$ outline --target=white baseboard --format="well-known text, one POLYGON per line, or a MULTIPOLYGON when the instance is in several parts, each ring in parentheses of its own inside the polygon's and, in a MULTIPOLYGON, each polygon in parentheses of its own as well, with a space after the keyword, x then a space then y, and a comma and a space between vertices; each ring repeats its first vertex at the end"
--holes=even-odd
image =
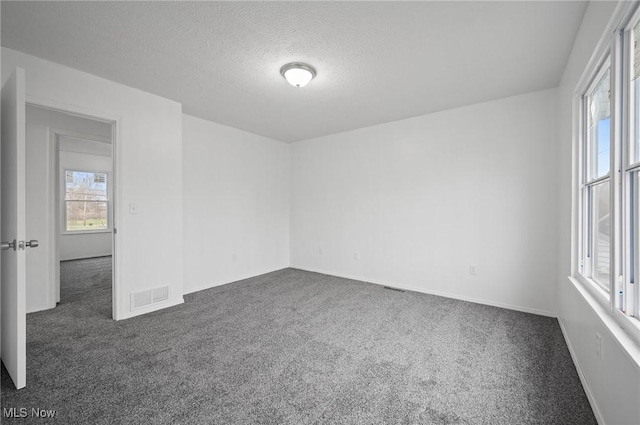
POLYGON ((36 312, 43 311, 55 308, 57 305, 55 302, 53 305, 35 306, 33 306, 27 309, 27 314, 36 312))
POLYGON ((185 289, 183 292, 184 295, 201 291, 224 285, 242 280, 251 278, 265 274, 281 270, 290 267, 285 265, 281 267, 276 268, 272 268, 261 271, 245 274, 234 276, 231 280, 227 279, 210 283, 206 283, 189 289, 185 289))
POLYGON ((593 412, 599 425, 605 425, 604 420, 595 400, 595 398, 589 385, 577 356, 573 348, 562 319, 558 316, 558 320, 563 336, 568 348, 580 380, 593 412))
POLYGON ((518 311, 527 313, 556 318, 557 314, 554 312, 538 309, 513 305, 482 299, 444 292, 409 286, 386 281, 359 276, 351 275, 301 266, 292 265, 289 267, 306 271, 324 274, 348 279, 361 281, 369 283, 422 293, 470 302, 518 311))
POLYGON ((88 259, 94 259, 106 257, 112 257, 112 253, 109 251, 110 252, 102 253, 94 253, 77 256, 73 256, 69 258, 60 258, 59 262, 60 261, 70 261, 88 259))

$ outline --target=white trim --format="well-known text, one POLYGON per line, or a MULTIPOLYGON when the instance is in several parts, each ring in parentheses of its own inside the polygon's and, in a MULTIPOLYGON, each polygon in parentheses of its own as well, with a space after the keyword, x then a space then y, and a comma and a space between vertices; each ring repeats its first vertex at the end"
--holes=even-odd
POLYGON ((597 405, 596 398, 593 394, 590 386, 589 385, 578 358, 572 345, 562 319, 559 316, 557 319, 566 344, 569 350, 570 355, 572 359, 578 375, 595 417, 599 425, 605 425, 604 419, 597 405))
POLYGON ((574 95, 572 99, 572 129, 571 164, 572 168, 571 179, 571 220, 570 231, 571 241, 570 270, 572 275, 577 275, 583 272, 579 266, 584 266, 583 258, 584 258, 583 247, 584 249, 582 222, 581 218, 583 214, 582 195, 582 184, 580 172, 580 163, 583 157, 582 150, 581 137, 580 133, 575 131, 577 129, 582 129, 583 116, 582 115, 582 97, 574 95))
POLYGON ((572 281, 589 303, 594 303, 606 313, 600 316, 615 323, 615 329, 627 335, 620 337, 629 339, 636 345, 640 344, 640 321, 636 318, 638 308, 629 308, 629 298, 636 302, 640 288, 629 285, 629 259, 622 256, 630 255, 629 243, 625 238, 629 217, 629 208, 627 188, 627 174, 623 175, 626 163, 625 157, 629 133, 630 84, 628 80, 629 64, 626 58, 633 53, 624 43, 629 41, 628 30, 640 14, 639 2, 619 2, 576 86, 574 94, 573 144, 572 233, 572 281), (592 91, 606 66, 608 56, 611 69, 611 136, 609 181, 610 189, 610 227, 611 231, 609 252, 610 264, 608 294, 604 294, 594 283, 602 287, 590 267, 595 252, 596 240, 586 241, 583 236, 595 234, 595 221, 587 207, 586 191, 594 187, 597 180, 608 180, 603 177, 587 183, 585 177, 590 175, 591 162, 587 161, 591 144, 585 131, 584 113, 586 105, 583 100, 592 91), (625 286, 626 306, 619 306, 626 311, 627 315, 619 311, 618 285, 625 286), (591 254, 584 252, 585 247, 589 247, 591 254), (620 275, 626 280, 618 284, 620 275))
POLYGON ((50 281, 53 283, 51 290, 53 294, 54 306, 60 301, 60 255, 59 248, 61 240, 59 214, 60 209, 59 190, 59 153, 57 136, 59 129, 49 127, 49 136, 48 146, 49 150, 50 182, 50 196, 53 201, 49 207, 50 215, 50 227, 52 246, 50 254, 50 261, 53 262, 50 281))
POLYGON ((519 306, 482 299, 444 292, 431 290, 412 286, 399 284, 378 279, 373 279, 365 277, 340 273, 324 270, 294 265, 289 267, 296 269, 349 279, 400 289, 459 300, 517 311, 549 317, 556 318, 558 313, 545 310, 519 306))
POLYGON ((27 314, 34 313, 42 311, 51 310, 49 309, 55 308, 55 304, 53 307, 47 304, 43 305, 33 306, 27 309, 27 314))
POLYGON ((624 167, 624 170, 627 172, 634 172, 640 170, 640 161, 639 161, 632 164, 624 167))
MULTIPOLYGON (((112 173, 111 171, 96 169, 81 169, 77 167, 70 168, 68 167, 60 167, 60 181, 64 181, 64 187, 60 186, 60 192, 59 194, 61 202, 60 218, 61 224, 61 235, 68 235, 91 234, 100 233, 112 233, 113 229, 113 208, 112 173), (67 202, 73 202, 77 200, 66 200, 66 173, 70 171, 82 173, 105 174, 107 187, 107 200, 88 200, 83 202, 107 202, 107 228, 103 229, 89 230, 91 229, 71 230, 67 230, 67 202)), ((86 141, 94 141, 89 139, 83 139, 86 141)))
POLYGON ((592 75, 590 71, 596 68, 603 55, 604 51, 610 47, 611 37, 621 23, 623 18, 628 15, 633 8, 637 6, 636 2, 619 1, 607 25, 594 50, 592 55, 586 65, 585 70, 579 80, 575 88, 574 94, 579 96, 586 91, 586 85, 588 84, 589 76, 592 75))
MULTIPOLYGON (((125 204, 121 198, 122 194, 119 190, 122 173, 121 166, 122 162, 120 144, 122 140, 123 117, 106 111, 89 108, 31 95, 26 95, 26 101, 27 105, 43 108, 111 124, 112 132, 111 140, 113 165, 112 170, 114 176, 112 185, 113 197, 113 221, 112 228, 117 229, 123 215, 120 206, 125 204)), ((123 285, 124 279, 119 264, 124 264, 124 258, 120 258, 119 239, 114 231, 112 239, 113 276, 112 281, 112 316, 114 320, 119 320, 127 317, 128 306, 121 295, 124 291, 123 285)))
POLYGON ((604 304, 605 300, 608 304, 610 295, 603 286, 594 279, 585 276, 581 274, 574 276, 573 278, 583 286, 588 291, 590 291, 595 298, 601 298, 604 304))
MULTIPOLYGON (((112 233, 112 229, 110 228, 106 228, 108 229, 92 230, 78 230, 66 231, 64 230, 60 233, 63 235, 74 235, 89 234, 93 234, 112 233)), ((109 202, 107 201, 91 201, 87 200, 86 202, 109 202)))
POLYGON ((114 320, 120 320, 125 314, 126 310, 124 298, 124 278, 120 264, 124 264, 124 258, 120 258, 122 250, 119 249, 121 239, 118 234, 117 229, 122 220, 123 213, 122 208, 125 204, 123 199, 121 199, 122 193, 119 189, 123 173, 120 167, 123 162, 121 145, 122 137, 123 119, 120 117, 113 121, 111 138, 112 142, 112 171, 114 175, 112 179, 113 207, 113 216, 112 227, 113 231, 112 242, 113 296, 112 316, 114 320))
POLYGON ((266 274, 290 268, 290 266, 285 266, 279 268, 269 269, 259 272, 247 274, 232 278, 232 280, 225 279, 211 283, 202 284, 193 289, 186 290, 182 293, 185 295, 209 289, 216 287, 225 285, 243 280, 252 278, 266 274))
POLYGON ((625 22, 622 21, 622 17, 621 16, 620 22, 622 31, 627 31, 633 29, 633 25, 635 21, 640 20, 640 8, 637 8, 633 14, 629 15, 627 13, 631 11, 630 10, 626 10, 624 16, 627 16, 627 18, 625 22))
MULTIPOLYGON (((631 153, 632 140, 635 136, 634 126, 634 103, 635 97, 632 92, 632 67, 634 63, 632 41, 633 29, 631 25, 634 21, 633 17, 620 33, 621 48, 622 98, 622 139, 620 157, 619 192, 621 205, 620 218, 621 233, 620 248, 620 274, 624 280, 615 283, 621 285, 624 295, 624 300, 621 307, 630 315, 638 317, 634 304, 634 299, 638 296, 637 292, 630 282, 632 272, 638 269, 633 251, 636 246, 636 238, 631 232, 635 225, 635 212, 637 208, 631 200, 635 198, 632 194, 634 172, 629 170, 628 164, 631 153)), ((614 295, 617 301, 619 294, 616 288, 614 295)), ((634 16, 638 16, 637 10, 634 16)))
MULTIPOLYGON (((50 127, 48 128, 57 134, 71 139, 86 140, 103 143, 111 145, 111 139, 107 137, 102 136, 88 133, 85 133, 67 129, 54 127, 50 127)), ((52 110, 55 112, 61 112, 72 116, 90 120, 103 122, 103 120, 97 120, 93 118, 88 118, 85 116, 78 116, 80 115, 35 105, 29 105, 35 107, 42 109, 48 110, 52 110)), ((107 124, 111 124, 111 122, 107 122, 107 124)))
POLYGON ((584 187, 591 186, 595 186, 608 180, 610 180, 611 176, 611 175, 610 171, 608 173, 602 176, 593 179, 583 184, 584 187))
POLYGON ((49 211, 48 228, 49 228, 50 252, 48 257, 49 267, 48 266, 49 274, 49 308, 55 308, 60 299, 60 273, 59 260, 60 262, 59 247, 60 240, 59 233, 58 210, 58 170, 59 162, 56 138, 56 134, 52 132, 53 128, 48 127, 47 153, 49 161, 48 166, 49 181, 48 188, 50 202, 47 206, 47 211, 49 211))
MULTIPOLYGON (((569 276, 568 278, 572 285, 585 300, 595 314, 600 320, 611 336, 629 357, 633 363, 640 367, 640 344, 627 330, 623 329, 608 309, 589 291, 575 278, 569 276)), ((640 332, 636 332, 636 338, 640 337, 640 332)))
POLYGON ((638 253, 640 246, 638 238, 638 208, 637 189, 639 181, 636 175, 640 167, 640 160, 632 164, 632 161, 637 154, 634 140, 637 136, 635 129, 638 124, 635 119, 638 112, 634 109, 638 100, 635 95, 631 78, 635 65, 633 39, 634 28, 640 19, 640 8, 638 8, 621 32, 622 43, 626 52, 625 58, 627 59, 623 65, 622 70, 625 74, 623 90, 625 104, 623 108, 626 137, 623 140, 621 155, 619 159, 621 172, 619 173, 620 185, 620 197, 622 208, 621 214, 622 226, 622 242, 621 273, 623 280, 619 283, 624 294, 621 308, 626 313, 620 313, 624 316, 632 316, 631 323, 636 327, 640 326, 640 287, 638 283, 638 273, 640 265, 638 253))
POLYGON ((612 311, 618 308, 617 302, 618 298, 618 277, 623 274, 622 261, 622 253, 626 251, 621 242, 623 240, 621 223, 623 210, 621 195, 621 168, 622 154, 620 150, 625 139, 623 123, 627 105, 623 90, 625 85, 624 80, 626 76, 623 67, 622 46, 623 38, 620 31, 616 31, 613 37, 612 58, 612 70, 610 88, 611 98, 610 121, 611 128, 610 149, 610 171, 611 177, 610 198, 610 304, 612 311))
MULTIPOLYGON (((122 117, 105 111, 96 110, 91 108, 77 106, 54 100, 31 95, 27 94, 26 99, 26 104, 29 105, 54 111, 64 113, 82 118, 98 121, 109 124, 122 121, 122 117)), ((113 145, 115 140, 111 140, 113 145)))

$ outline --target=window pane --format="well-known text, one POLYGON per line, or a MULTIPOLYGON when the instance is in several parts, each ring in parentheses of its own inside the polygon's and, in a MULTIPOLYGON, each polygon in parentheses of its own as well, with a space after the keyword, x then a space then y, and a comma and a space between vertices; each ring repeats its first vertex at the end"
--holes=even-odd
POLYGON ((108 229, 108 213, 107 202, 95 201, 77 201, 66 201, 66 209, 67 213, 66 218, 67 219, 66 226, 66 231, 91 230, 104 230, 108 229))
POLYGON ((600 177, 605 175, 609 172, 610 164, 610 149, 611 145, 610 141, 611 137, 610 126, 610 73, 608 67, 607 70, 598 82, 594 90, 589 96, 588 134, 590 145, 590 163, 591 167, 590 174, 591 179, 600 177))
POLYGON ((593 187, 593 228, 593 262, 592 277, 598 282, 608 291, 610 280, 609 276, 610 266, 610 232, 611 228, 610 209, 610 185, 608 180, 593 187))
POLYGON ((640 319, 640 290, 634 290, 639 281, 640 271, 640 176, 640 172, 634 172, 631 177, 631 186, 630 184, 632 212, 630 219, 629 226, 631 237, 630 243, 627 245, 629 250, 629 257, 631 260, 630 274, 627 281, 632 283, 626 286, 626 290, 619 301, 620 309, 640 319), (637 307, 634 308, 634 302, 637 307))
POLYGON ((633 122, 633 140, 630 141, 633 154, 630 162, 634 163, 640 160, 640 79, 639 81, 640 73, 640 20, 633 29, 633 53, 631 58, 632 64, 633 62, 632 69, 631 94, 632 98, 633 114, 632 118, 633 122))
POLYGON ((65 176, 65 200, 99 200, 104 201, 108 200, 107 189, 107 174, 103 173, 87 172, 67 170, 65 176))

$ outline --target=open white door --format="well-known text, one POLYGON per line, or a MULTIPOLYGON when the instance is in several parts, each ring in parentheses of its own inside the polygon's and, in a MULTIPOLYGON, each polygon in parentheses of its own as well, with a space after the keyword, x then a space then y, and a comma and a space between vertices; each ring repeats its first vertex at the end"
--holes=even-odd
POLYGON ((26 206, 25 195, 25 74, 23 69, 18 68, 1 89, 1 162, 0 166, 1 176, 1 222, 0 235, 2 243, 1 261, 0 265, 1 285, 0 297, 1 301, 1 359, 18 390, 26 386, 26 248, 31 245, 37 246, 37 241, 32 244, 25 241, 26 206))

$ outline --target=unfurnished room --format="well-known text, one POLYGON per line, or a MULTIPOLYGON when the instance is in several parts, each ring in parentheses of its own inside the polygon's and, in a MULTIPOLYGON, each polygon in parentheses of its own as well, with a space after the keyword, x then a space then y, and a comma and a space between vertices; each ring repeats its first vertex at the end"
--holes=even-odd
POLYGON ((70 424, 448 424, 640 425, 640 1, 7 1, 0 1, 1 86, 0 239, 1 423, 70 424))

